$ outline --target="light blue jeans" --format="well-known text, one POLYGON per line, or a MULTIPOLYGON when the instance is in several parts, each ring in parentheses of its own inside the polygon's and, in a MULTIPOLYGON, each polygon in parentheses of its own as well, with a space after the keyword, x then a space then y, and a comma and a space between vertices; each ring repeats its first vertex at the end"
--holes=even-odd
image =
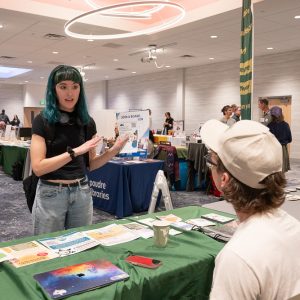
POLYGON ((43 183, 39 180, 36 192, 35 200, 32 213, 33 219, 34 233, 35 235, 68 229, 92 224, 93 206, 89 185, 88 184, 72 187, 52 186, 43 183))

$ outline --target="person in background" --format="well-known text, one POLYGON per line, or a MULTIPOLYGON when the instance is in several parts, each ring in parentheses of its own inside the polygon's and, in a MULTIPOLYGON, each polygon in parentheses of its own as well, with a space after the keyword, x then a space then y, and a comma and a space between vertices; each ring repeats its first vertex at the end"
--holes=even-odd
POLYGON ((259 120, 260 122, 261 123, 266 126, 271 122, 272 118, 270 112, 269 106, 269 102, 268 99, 262 98, 264 99, 259 99, 258 104, 258 108, 262 111, 263 115, 259 120))
POLYGON ((10 123, 11 125, 15 127, 19 127, 20 123, 20 121, 17 115, 14 115, 14 116, 11 122, 10 123))
POLYGON ((269 128, 271 133, 273 133, 279 142, 282 146, 283 161, 282 172, 286 172, 291 169, 290 168, 289 153, 288 154, 287 144, 291 143, 292 141, 292 136, 290 128, 288 123, 284 121, 284 117, 282 113, 282 109, 277 106, 275 106, 270 109, 271 118, 272 116, 272 121, 267 125, 269 128))
POLYGON ((93 170, 102 166, 120 151, 129 137, 118 138, 113 147, 100 156, 96 156, 96 147, 102 138, 97 136, 97 132, 95 123, 88 113, 82 77, 75 67, 64 65, 60 65, 53 69, 49 76, 46 91, 46 108, 33 120, 31 147, 31 160, 33 172, 40 177, 38 184, 32 213, 33 217, 34 234, 40 234, 88 225, 92 223, 93 205, 87 177, 86 178, 87 168, 93 170), (50 141, 48 132, 51 126, 54 131, 54 140, 50 141))
POLYGON ((204 124, 201 130, 201 136, 203 141, 210 150, 206 158, 207 164, 211 169, 213 179, 226 201, 232 204, 240 223, 233 236, 216 257, 210 300, 274 299, 288 299, 300 293, 300 222, 280 208, 285 199, 284 189, 286 182, 282 168, 282 147, 274 135, 270 133, 269 128, 255 121, 243 120, 229 127, 216 120, 210 120, 204 124))
POLYGON ((172 130, 173 128, 173 124, 174 120, 171 116, 170 112, 166 112, 165 115, 166 118, 164 124, 163 134, 167 135, 169 130, 172 130))
POLYGON ((234 104, 232 106, 231 104, 232 112, 233 112, 231 118, 235 120, 236 122, 240 121, 241 111, 241 107, 234 104))
POLYGON ((11 124, 10 123, 8 116, 5 114, 5 110, 3 108, 2 111, 0 115, 0 129, 2 132, 4 134, 6 127, 7 124, 11 124))
POLYGON ((223 107, 221 111, 223 114, 223 118, 219 120, 223 123, 229 125, 227 126, 232 126, 232 125, 237 122, 232 118, 231 117, 232 113, 232 109, 231 106, 227 105, 223 107))

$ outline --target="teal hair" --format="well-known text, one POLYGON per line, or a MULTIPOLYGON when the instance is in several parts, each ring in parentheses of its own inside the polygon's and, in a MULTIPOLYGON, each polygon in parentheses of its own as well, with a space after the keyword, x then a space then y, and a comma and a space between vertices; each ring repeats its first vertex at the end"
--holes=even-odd
POLYGON ((60 65, 53 69, 49 76, 46 91, 46 106, 43 111, 43 115, 51 125, 52 124, 59 122, 61 115, 58 105, 58 101, 55 88, 58 83, 65 80, 70 80, 76 83, 80 84, 80 92, 78 101, 75 107, 74 111, 81 122, 85 125, 89 122, 90 118, 87 107, 82 77, 79 71, 74 67, 66 65, 60 65))

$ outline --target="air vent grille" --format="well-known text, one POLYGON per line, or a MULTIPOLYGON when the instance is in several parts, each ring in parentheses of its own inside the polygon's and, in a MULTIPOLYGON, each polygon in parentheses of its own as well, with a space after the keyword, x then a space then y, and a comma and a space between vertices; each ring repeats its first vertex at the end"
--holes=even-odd
POLYGON ((3 60, 7 60, 16 59, 16 57, 8 56, 2 55, 4 56, 0 56, 0 59, 3 60))
POLYGON ((182 58, 194 58, 195 56, 187 54, 180 56, 182 58))
POLYGON ((126 71, 128 69, 122 68, 117 68, 114 70, 121 71, 126 71))
POLYGON ((123 45, 115 43, 107 43, 103 45, 102 46, 102 47, 113 48, 119 48, 123 46, 123 45))
POLYGON ((66 36, 61 35, 57 34, 49 33, 47 35, 46 33, 43 37, 47 39, 54 40, 62 40, 66 39, 66 36))

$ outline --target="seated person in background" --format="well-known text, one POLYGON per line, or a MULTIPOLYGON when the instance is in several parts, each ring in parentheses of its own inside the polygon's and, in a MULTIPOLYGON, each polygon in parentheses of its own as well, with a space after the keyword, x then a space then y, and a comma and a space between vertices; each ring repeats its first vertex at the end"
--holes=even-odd
POLYGON ((172 130, 173 128, 173 123, 174 119, 171 116, 170 112, 166 112, 165 115, 166 118, 164 123, 164 127, 163 134, 167 135, 169 130, 172 130))
POLYGON ((19 127, 20 123, 20 121, 17 115, 14 115, 13 120, 9 123, 14 127, 19 127))
POLYGON ((232 106, 231 104, 232 112, 232 117, 231 115, 232 119, 233 119, 237 122, 240 121, 241 111, 241 107, 234 104, 232 106))
POLYGON ((223 107, 221 111, 223 114, 223 118, 219 120, 223 123, 229 125, 227 126, 231 126, 236 122, 232 117, 231 119, 232 111, 231 106, 227 105, 223 107))
POLYGON ((204 124, 201 130, 201 136, 203 141, 210 150, 206 159, 217 187, 222 193, 226 201, 232 204, 240 221, 240 225, 230 240, 216 257, 212 289, 210 296, 211 300, 219 299, 223 300, 260 299, 288 299, 300 294, 300 222, 279 208, 285 200, 284 189, 286 182, 282 169, 282 147, 273 134, 270 133, 267 127, 255 121, 243 120, 229 127, 216 120, 210 120, 204 124))
POLYGON ((273 133, 279 142, 282 146, 283 161, 283 165, 282 172, 286 172, 291 169, 290 168, 289 155, 287 147, 287 143, 288 144, 292 142, 292 137, 290 128, 288 123, 284 121, 284 117, 282 113, 282 109, 277 106, 275 106, 270 109, 271 118, 271 122, 267 125, 269 128, 271 133, 273 133))

